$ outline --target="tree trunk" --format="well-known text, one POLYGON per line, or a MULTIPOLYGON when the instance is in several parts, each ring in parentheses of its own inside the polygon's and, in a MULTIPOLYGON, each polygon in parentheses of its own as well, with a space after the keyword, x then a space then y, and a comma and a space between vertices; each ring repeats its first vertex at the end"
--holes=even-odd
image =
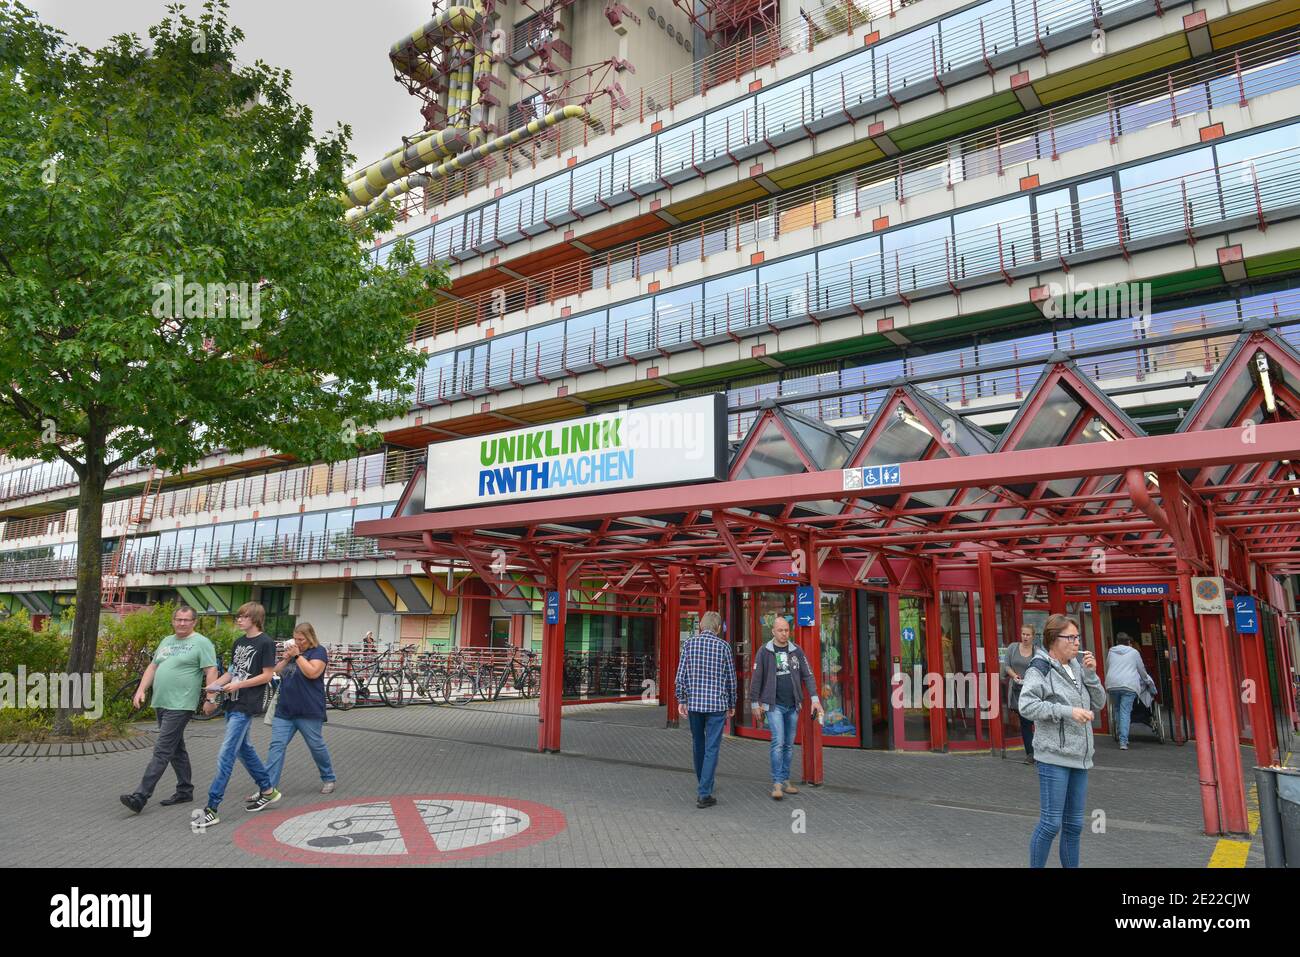
MULTIPOLYGON (((102 515, 105 485, 107 477, 101 452, 88 450, 85 474, 80 481, 77 515, 78 531, 77 580, 75 607, 67 672, 71 674, 86 674, 94 672, 101 607, 102 565, 102 515)), ((68 734, 71 729, 70 721, 73 711, 61 706, 57 711, 54 727, 55 734, 68 734)))

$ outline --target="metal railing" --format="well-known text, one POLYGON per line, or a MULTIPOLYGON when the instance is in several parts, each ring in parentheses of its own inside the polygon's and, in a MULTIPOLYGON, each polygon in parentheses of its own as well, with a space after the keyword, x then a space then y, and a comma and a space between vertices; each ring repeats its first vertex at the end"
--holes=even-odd
POLYGON ((672 291, 682 302, 676 306, 664 295, 639 300, 634 314, 622 320, 604 319, 590 331, 571 336, 568 330, 583 316, 550 325, 547 339, 504 350, 511 337, 495 337, 473 363, 450 368, 445 361, 455 350, 434 354, 415 384, 417 402, 426 407, 468 396, 505 391, 525 385, 755 335, 935 295, 957 295, 963 289, 1041 270, 1113 255, 1128 258, 1138 248, 1195 240, 1214 227, 1266 225, 1300 211, 1300 146, 1232 164, 1069 203, 1052 211, 1013 216, 961 232, 951 232, 952 215, 945 236, 902 244, 888 233, 875 237, 877 250, 857 255, 828 253, 834 263, 761 284, 750 278, 744 288, 703 299, 699 282, 672 291))
MULTIPOLYGON (((1127 319, 935 353, 924 356, 846 367, 830 365, 795 377, 735 386, 727 392, 729 408, 748 407, 729 415, 729 434, 739 440, 759 414, 755 406, 766 398, 788 399, 808 393, 809 402, 786 404, 787 409, 824 420, 871 418, 895 380, 907 379, 956 409, 990 398, 1022 399, 1052 355, 1061 352, 1073 353, 1082 370, 1099 383, 1124 379, 1140 380, 1179 371, 1194 372, 1198 382, 1213 373, 1237 339, 1243 320, 1266 318, 1300 349, 1300 289, 1240 301, 1232 301, 1154 315, 1140 331, 1127 319)), ((207 549, 128 550, 122 574, 205 570, 210 568, 388 557, 373 551, 373 540, 356 538, 347 532, 321 535, 277 537, 231 545, 211 557, 207 549)), ((9 560, 0 554, 0 582, 75 579, 76 557, 9 560)))
POLYGON ((869 165, 845 176, 790 192, 527 278, 509 282, 479 294, 450 300, 417 314, 413 341, 587 292, 702 259, 720 251, 741 249, 845 218, 862 218, 863 211, 996 173, 1030 160, 1053 159, 1064 153, 1180 119, 1226 102, 1239 103, 1300 84, 1300 30, 1234 52, 1222 54, 1171 71, 950 141, 869 165))
MULTIPOLYGON (((647 195, 700 174, 712 163, 722 164, 761 153, 869 115, 963 78, 1078 39, 1076 31, 1145 4, 1143 0, 1063 0, 1041 9, 1038 0, 988 0, 986 16, 973 21, 968 10, 939 23, 924 26, 750 95, 748 113, 741 101, 671 127, 610 154, 596 157, 462 214, 444 217, 425 234, 430 259, 471 258, 575 220, 581 215, 647 195)), ((524 169, 535 170, 539 162, 588 141, 589 124, 566 124, 504 152, 426 190, 421 206, 425 211, 445 206, 452 198, 489 183, 524 169)), ((609 127, 650 116, 671 105, 639 97, 623 111, 610 103, 609 127)))
MULTIPOLYGON (((393 449, 334 463, 311 465, 204 483, 159 493, 153 501, 149 519, 171 518, 243 507, 252 507, 284 501, 304 501, 312 497, 347 492, 360 491, 408 480, 425 458, 423 449, 393 449)), ((7 541, 42 535, 73 531, 77 528, 76 509, 58 514, 0 521, 0 540, 7 541)), ((139 506, 138 495, 104 505, 102 526, 106 529, 126 524, 139 506)))

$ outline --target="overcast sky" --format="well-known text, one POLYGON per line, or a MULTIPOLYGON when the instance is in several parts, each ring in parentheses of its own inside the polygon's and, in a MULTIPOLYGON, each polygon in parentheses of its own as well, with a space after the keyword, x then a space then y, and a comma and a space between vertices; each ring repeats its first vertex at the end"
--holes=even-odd
MULTIPOLYGON (((428 20, 433 6, 429 0, 229 0, 229 17, 247 36, 236 52, 240 60, 250 63, 257 59, 292 72, 294 98, 310 107, 318 135, 342 121, 352 126, 351 150, 361 163, 370 162, 400 145, 400 136, 420 130, 423 121, 419 113, 420 102, 396 82, 387 55, 390 45, 428 20)), ((97 49, 117 33, 134 33, 147 45, 147 28, 162 19, 168 0, 21 0, 49 24, 64 32, 69 42, 97 49)), ((202 12, 202 0, 186 0, 187 13, 196 20, 202 12)))

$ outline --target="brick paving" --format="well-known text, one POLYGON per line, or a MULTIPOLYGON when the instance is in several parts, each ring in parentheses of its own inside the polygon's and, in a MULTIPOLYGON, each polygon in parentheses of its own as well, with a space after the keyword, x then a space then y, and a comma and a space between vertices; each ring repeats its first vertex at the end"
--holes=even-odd
MULTIPOLYGON (((714 809, 695 809, 689 731, 664 728, 664 710, 640 703, 565 708, 563 755, 538 755, 535 700, 442 707, 372 708, 332 714, 325 733, 341 783, 333 796, 321 796, 314 766, 299 738, 291 744, 281 787, 286 797, 264 813, 272 821, 324 803, 393 795, 459 794, 534 802, 563 814, 565 826, 546 840, 467 859, 441 861, 444 866, 688 866, 721 865, 1024 866, 1038 803, 1037 776, 1019 755, 898 753, 826 749, 826 785, 774 802, 767 796, 767 744, 733 738, 724 739, 714 809)), ((131 815, 116 798, 135 787, 150 755, 147 749, 44 758, 31 755, 0 757, 0 862, 12 865, 81 866, 282 866, 285 861, 249 851, 235 841, 235 831, 260 816, 244 812, 240 798, 252 789, 247 773, 237 765, 223 805, 222 823, 204 834, 190 832, 190 811, 203 806, 223 728, 215 722, 191 724, 186 740, 195 770, 196 803, 172 808, 157 806, 175 782, 169 771, 143 815, 131 815)), ((1098 738, 1097 765, 1089 775, 1088 824, 1104 811, 1104 833, 1084 832, 1083 866, 1138 867, 1205 867, 1217 843, 1199 832, 1200 813, 1193 747, 1141 742, 1122 754, 1108 738, 1098 738)), ((256 721, 253 742, 265 757, 271 729, 256 721)), ((1263 865, 1258 836, 1248 856, 1248 866, 1263 865)), ((302 831, 302 820, 274 832, 281 836, 302 831)), ((443 813, 419 804, 419 813, 443 813)))

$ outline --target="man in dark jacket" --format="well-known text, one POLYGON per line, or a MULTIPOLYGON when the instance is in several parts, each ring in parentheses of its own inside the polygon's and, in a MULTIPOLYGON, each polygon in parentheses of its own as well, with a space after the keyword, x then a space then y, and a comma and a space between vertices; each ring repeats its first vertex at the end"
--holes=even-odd
POLYGON ((824 713, 817 694, 815 679, 807 658, 801 650, 789 640, 790 626, 786 618, 777 615, 772 626, 773 639, 760 648, 755 658, 750 693, 755 726, 760 728, 765 713, 771 734, 770 759, 773 784, 771 797, 779 801, 785 793, 797 793, 798 789, 790 783, 789 776, 793 747, 803 696, 803 686, 807 687, 813 712, 819 717, 824 713))

